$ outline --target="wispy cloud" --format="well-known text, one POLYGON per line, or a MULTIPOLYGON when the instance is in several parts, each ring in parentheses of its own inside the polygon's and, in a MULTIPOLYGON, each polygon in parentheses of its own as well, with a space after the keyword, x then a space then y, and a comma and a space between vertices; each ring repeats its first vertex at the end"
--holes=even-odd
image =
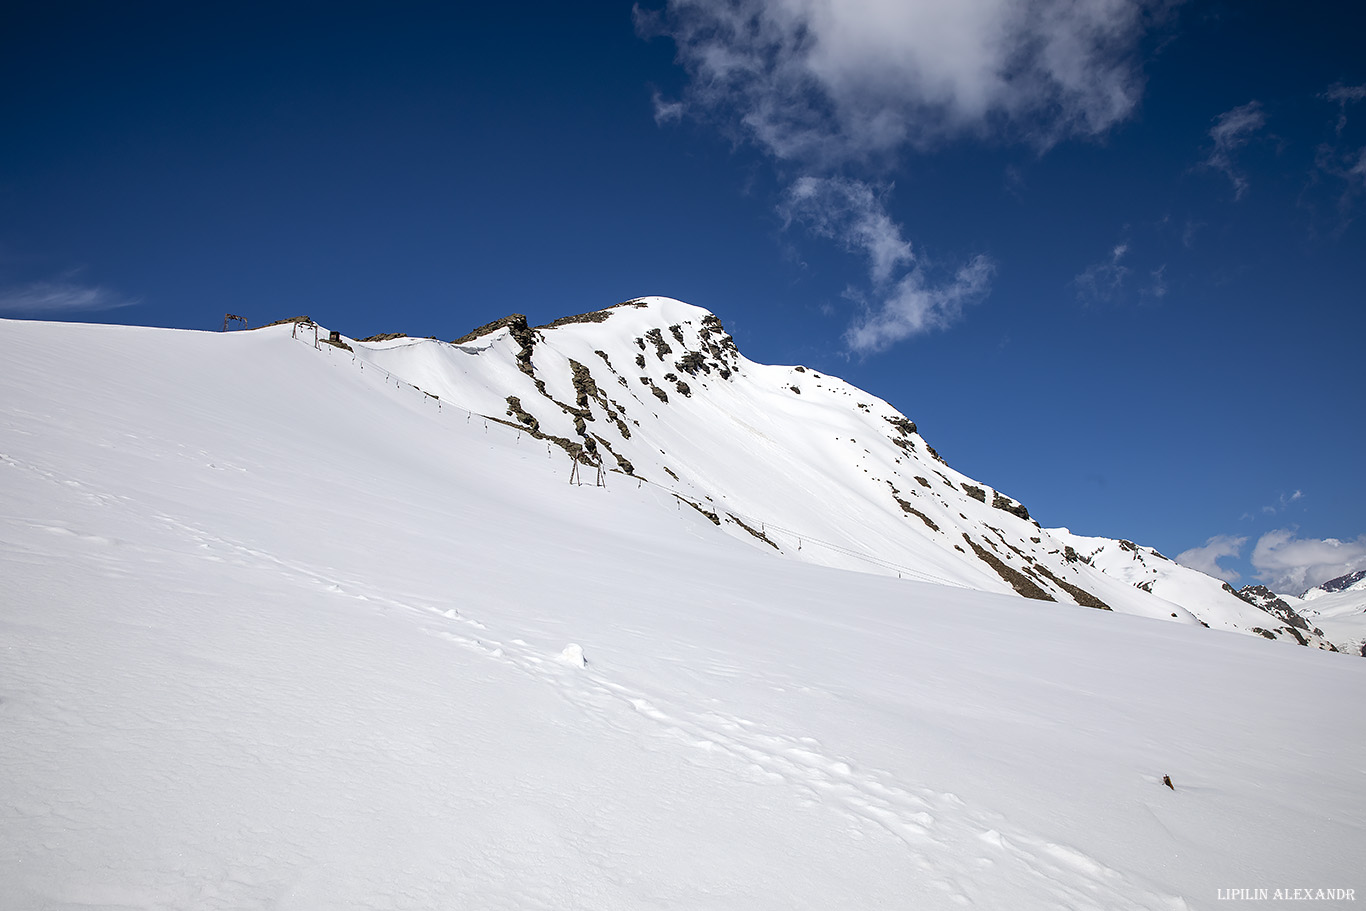
POLYGON ((1266 118, 1260 102, 1254 100, 1219 115, 1209 133, 1213 146, 1204 164, 1227 175, 1233 186, 1235 200, 1240 200, 1245 194, 1249 186, 1248 179, 1238 166, 1236 160, 1238 153, 1249 141, 1250 137, 1265 126, 1266 118))
POLYGON ((1230 583, 1236 583, 1241 577, 1238 572, 1220 566, 1218 560, 1225 558, 1237 558, 1249 538, 1243 536, 1218 535, 1208 539, 1205 545, 1184 551, 1176 556, 1175 561, 1179 564, 1230 583))
POLYGON ((871 279, 878 284, 886 283, 896 269, 916 262, 911 245, 902 236, 900 227, 888 214, 884 201, 890 187, 880 193, 863 181, 837 177, 823 178, 805 176, 798 179, 788 188, 780 210, 788 222, 801 221, 815 234, 836 240, 850 252, 861 254, 867 258, 871 279))
POLYGON ((654 99, 657 122, 688 116, 713 124, 734 141, 753 144, 795 175, 779 209, 785 217, 867 259, 871 292, 850 297, 877 300, 845 335, 853 351, 878 351, 900 339, 952 323, 964 304, 987 294, 994 266, 984 255, 975 257, 933 279, 888 211, 887 190, 873 191, 873 182, 912 154, 929 151, 952 139, 1022 142, 1043 151, 1065 138, 1100 136, 1132 114, 1142 92, 1142 77, 1135 51, 1141 38, 1173 4, 1172 0, 922 0, 915 2, 842 2, 838 0, 667 0, 663 10, 635 10, 640 34, 672 38, 691 80, 678 100, 654 99))
POLYGON ((1333 140, 1319 145, 1315 157, 1315 168, 1318 173, 1342 182, 1337 201, 1338 216, 1341 220, 1340 229, 1349 224, 1357 199, 1366 194, 1366 146, 1357 146, 1343 136, 1348 124, 1348 106, 1366 100, 1366 85, 1346 86, 1339 83, 1331 87, 1318 97, 1337 104, 1338 111, 1333 140))
POLYGON ((1264 505, 1261 509, 1262 513, 1268 515, 1274 515, 1282 512, 1292 504, 1297 502, 1303 499, 1303 492, 1297 489, 1292 494, 1288 495, 1284 493, 1280 493, 1276 503, 1264 505))
POLYGON ((980 254, 958 268, 949 280, 934 282, 921 267, 917 267, 902 277, 874 303, 867 305, 866 312, 847 329, 844 339, 851 351, 862 354, 880 352, 903 340, 929 331, 949 327, 961 317, 964 307, 982 300, 988 293, 996 265, 988 258, 980 254))
POLYGON ((866 260, 871 288, 869 295, 850 288, 845 295, 861 304, 865 312, 848 328, 843 339, 852 353, 875 354, 906 338, 948 326, 959 319, 965 306, 985 298, 995 266, 988 257, 978 255, 942 281, 933 281, 885 207, 885 197, 891 187, 879 191, 866 182, 846 178, 801 176, 788 189, 779 210, 787 222, 800 221, 815 235, 830 239, 866 260))
POLYGON ((1337 82, 1318 97, 1337 103, 1339 107, 1339 114, 1335 130, 1340 135, 1347 126, 1347 105, 1366 100, 1366 85, 1352 86, 1346 86, 1337 82))
POLYGON ((1168 292, 1168 287, 1166 279, 1166 264, 1162 264, 1158 268, 1151 271, 1150 276, 1151 282, 1148 288, 1144 290, 1144 295, 1159 300, 1165 298, 1168 292))
POLYGON ((680 120, 684 113, 684 106, 682 102, 677 100, 671 101, 665 99, 657 89, 652 95, 652 102, 654 110, 654 118, 657 125, 662 125, 680 120))
MULTIPOLYGON (((1122 263, 1129 250, 1129 244, 1122 242, 1115 245, 1107 258, 1091 265, 1074 277, 1072 283, 1078 299, 1085 303, 1098 303, 1111 301, 1119 295, 1131 269, 1122 263)), ((1156 282, 1161 283, 1161 274, 1153 276, 1156 282)))
POLYGON ((1181 243, 1187 249, 1193 249, 1196 241, 1196 236, 1199 230, 1205 226, 1203 222, 1187 219, 1184 224, 1181 237, 1181 243))
POLYGON ((1280 529, 1261 535, 1249 559, 1257 571, 1257 578, 1275 591, 1297 595, 1310 588, 1337 577, 1366 567, 1366 534, 1354 540, 1299 538, 1292 529, 1280 529))
POLYGON ((132 305, 139 302, 103 287, 77 283, 68 276, 62 280, 32 282, 27 284, 0 288, 0 313, 21 316, 46 316, 108 310, 132 305))

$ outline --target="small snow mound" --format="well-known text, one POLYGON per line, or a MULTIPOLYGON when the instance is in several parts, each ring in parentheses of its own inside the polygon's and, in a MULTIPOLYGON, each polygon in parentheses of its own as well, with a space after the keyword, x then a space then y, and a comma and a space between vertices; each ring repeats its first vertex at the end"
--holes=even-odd
POLYGON ((576 644, 571 644, 566 646, 559 656, 560 661, 573 667, 582 668, 586 667, 587 662, 582 647, 576 644))

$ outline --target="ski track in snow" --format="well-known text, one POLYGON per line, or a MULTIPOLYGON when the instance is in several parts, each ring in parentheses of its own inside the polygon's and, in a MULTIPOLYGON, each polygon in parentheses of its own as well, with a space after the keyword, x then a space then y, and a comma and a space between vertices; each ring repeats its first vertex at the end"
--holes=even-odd
MULTIPOLYGON (((634 712, 655 724, 684 750, 696 751, 695 763, 725 761, 738 773, 788 789, 802 805, 822 803, 840 808, 866 836, 869 827, 886 833, 904 843, 929 886, 957 905, 972 906, 979 879, 1032 884, 1057 900, 1060 907, 1107 909, 1132 908, 1179 911, 1189 907, 1182 898, 1145 891, 1119 872, 1068 846, 1053 843, 1017 828, 989 809, 969 806, 954 794, 895 782, 887 772, 862 767, 850 758, 830 755, 815 738, 773 730, 715 707, 703 714, 671 706, 667 697, 634 689, 593 668, 589 651, 588 667, 580 669, 513 636, 494 638, 484 622, 455 610, 401 600, 368 590, 363 585, 215 534, 191 522, 158 512, 149 516, 194 544, 198 558, 273 571, 286 581, 372 604, 380 611, 396 610, 447 622, 440 627, 422 626, 423 631, 531 676, 552 687, 579 710, 619 729, 621 712, 634 712)), ((0 462, 34 471, 50 481, 71 488, 90 502, 132 508, 126 499, 92 491, 84 484, 0 455, 0 462)), ((73 529, 29 523, 34 527, 103 544, 119 543, 73 529)))
MULTIPOLYGON (((702 714, 671 706, 666 696, 641 692, 591 668, 578 668, 517 638, 493 638, 484 622, 454 610, 400 600, 367 589, 362 585, 208 531, 195 523, 154 511, 147 516, 192 543, 200 559, 270 570, 289 582, 373 604, 379 611, 398 610, 449 622, 443 628, 424 626, 422 631, 512 667, 551 686, 580 711, 620 728, 615 719, 626 710, 644 716, 677 741, 680 749, 698 752, 697 763, 722 756, 737 772, 791 790, 797 802, 834 804, 865 830, 871 826, 903 842, 929 886, 957 905, 974 905, 975 880, 1000 878, 1016 883, 1032 881, 1065 907, 1107 909, 1132 908, 1179 911, 1189 906, 1179 897, 1146 892, 1117 871, 1076 850, 1021 831, 989 809, 968 806, 954 794, 895 782, 889 774, 825 752, 815 738, 765 729, 752 721, 714 708, 702 714)), ((0 464, 30 471, 96 505, 136 509, 132 500, 92 490, 88 485, 0 454, 0 464)), ((36 529, 109 546, 120 542, 72 528, 29 522, 36 529)))
MULTIPOLYGON (((496 641, 485 634, 477 637, 447 630, 427 629, 431 633, 545 680, 583 712, 598 715, 609 723, 625 706, 655 723, 676 738, 682 748, 723 755, 748 774, 792 790, 799 801, 833 803, 864 826, 875 826, 904 843, 929 884, 963 907, 974 905, 972 882, 1000 866, 1006 878, 1016 881, 1033 879, 1059 900, 1059 907, 1110 909, 1126 908, 1187 909, 1181 897, 1144 892, 1117 871, 1068 846, 1052 843, 1015 828, 996 812, 970 807, 954 794, 894 783, 886 772, 859 767, 849 759, 827 754, 816 739, 766 730, 754 722, 714 709, 703 714, 659 707, 664 700, 648 696, 592 670, 579 670, 537 652, 523 640, 496 641)), ((458 615, 450 619, 486 630, 486 625, 458 615)))

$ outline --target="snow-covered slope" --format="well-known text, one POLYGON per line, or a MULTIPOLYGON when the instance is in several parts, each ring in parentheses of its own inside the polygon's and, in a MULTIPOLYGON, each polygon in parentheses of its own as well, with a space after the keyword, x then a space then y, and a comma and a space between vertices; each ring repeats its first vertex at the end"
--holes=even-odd
POLYGON ((700 308, 665 298, 644 298, 532 329, 516 314, 481 328, 452 344, 408 337, 353 345, 355 357, 440 397, 447 403, 516 423, 589 466, 604 466, 676 494, 711 516, 730 534, 761 548, 813 563, 1103 609, 1328 647, 1322 637, 1251 606, 1218 581, 1126 543, 1041 529, 1021 503, 948 467, 918 433, 915 424, 883 400, 809 368, 759 365, 742 356, 716 316, 700 308))
MULTIPOLYGON (((1352 720, 1366 662, 1097 610, 1062 609, 961 586, 977 578, 946 560, 952 586, 817 566, 751 546, 657 487, 612 474, 606 488, 568 485, 569 461, 558 448, 419 392, 339 349, 292 339, 290 327, 230 334, 0 321, 0 799, 0 907, 17 909, 844 908, 1178 909, 1221 906, 1218 890, 1249 886, 1354 889, 1363 896, 1366 736, 1352 720)), ((471 402, 488 380, 470 371, 471 402)))

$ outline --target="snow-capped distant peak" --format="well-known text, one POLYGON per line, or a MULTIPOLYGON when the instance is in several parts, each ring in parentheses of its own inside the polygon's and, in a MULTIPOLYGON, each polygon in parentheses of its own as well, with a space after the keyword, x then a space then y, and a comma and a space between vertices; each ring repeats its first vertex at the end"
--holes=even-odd
POLYGON ((1302 600, 1314 600, 1323 596, 1348 591, 1366 591, 1366 570, 1359 570, 1338 577, 1311 588, 1300 595, 1302 600))

